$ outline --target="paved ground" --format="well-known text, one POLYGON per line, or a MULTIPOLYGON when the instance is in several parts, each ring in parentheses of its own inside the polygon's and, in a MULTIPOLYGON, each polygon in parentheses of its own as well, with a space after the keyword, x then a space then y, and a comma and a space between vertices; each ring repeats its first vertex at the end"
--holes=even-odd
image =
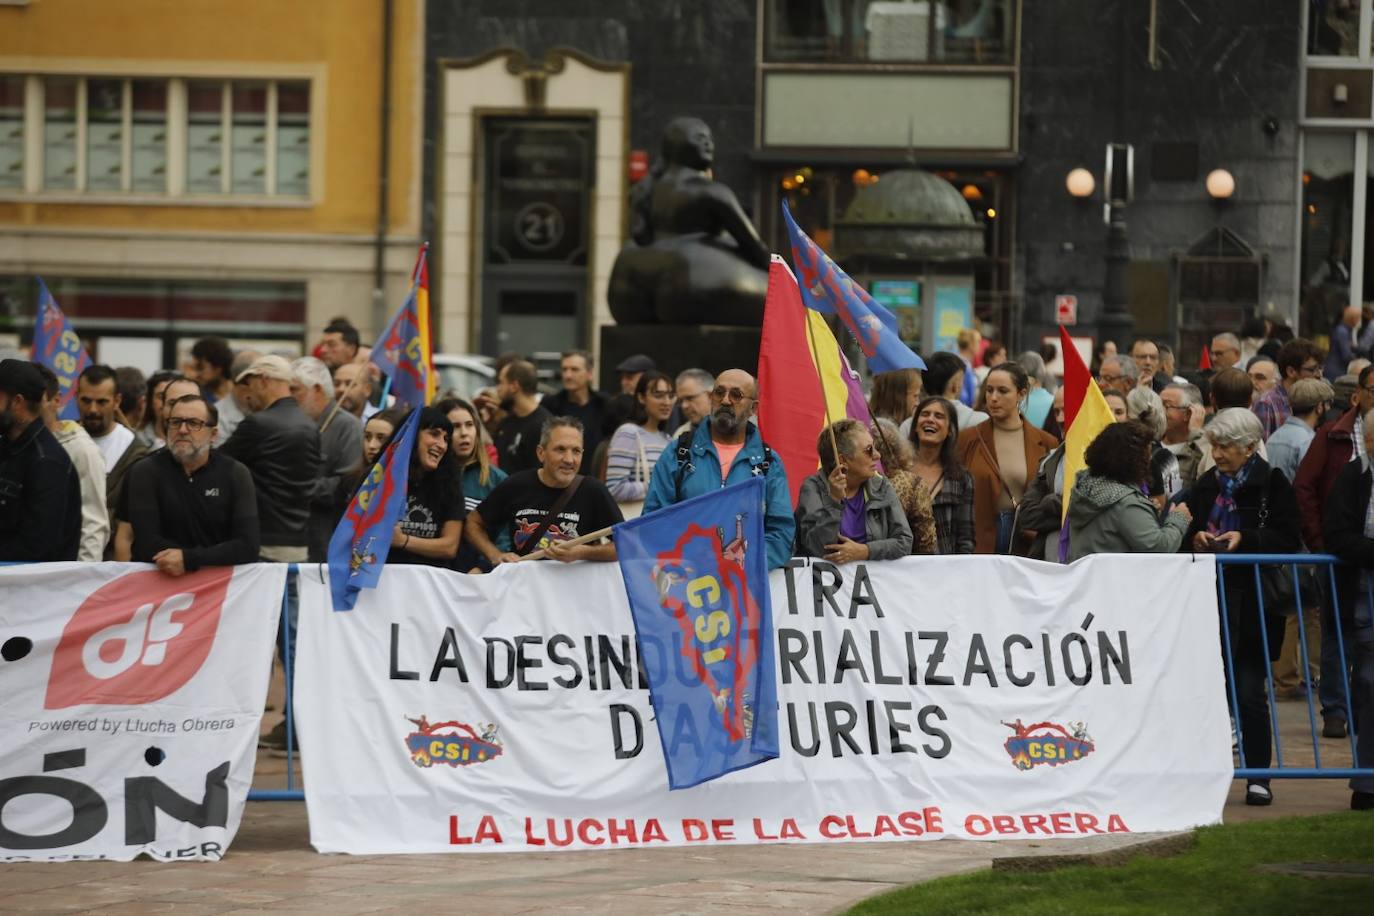
MULTIPOLYGON (((987 868, 997 857, 1105 851, 1152 837, 1104 837, 1069 841, 933 842, 709 848, 562 853, 359 857, 321 856, 310 850, 303 802, 251 802, 231 853, 221 863, 168 866, 150 862, 4 866, 0 874, 0 912, 139 913, 175 910, 179 916, 273 910, 344 914, 474 911, 494 915, 619 911, 673 914, 829 913, 901 885, 987 868)), ((1226 822, 1329 812, 1348 808, 1349 793, 1341 780, 1275 782, 1276 804, 1266 809, 1244 807, 1242 784, 1234 786, 1224 814, 1226 822)), ((1280 714, 1286 765, 1310 765, 1312 754, 1304 704, 1283 703, 1280 714)), ((284 787, 286 761, 260 753, 257 785, 284 787)), ((1326 765, 1349 765, 1349 743, 1323 739, 1320 744, 1326 765)), ((269 713, 264 724, 273 725, 278 717, 269 713)))

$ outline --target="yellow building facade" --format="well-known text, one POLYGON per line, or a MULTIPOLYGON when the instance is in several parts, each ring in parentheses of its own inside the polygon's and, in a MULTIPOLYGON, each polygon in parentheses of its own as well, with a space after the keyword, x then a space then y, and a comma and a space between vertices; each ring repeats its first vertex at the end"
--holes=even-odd
POLYGON ((286 350, 307 346, 333 316, 347 316, 369 342, 383 319, 400 303, 419 241, 424 40, 424 0, 198 0, 192 4, 175 0, 33 0, 0 5, 0 337, 15 343, 33 319, 36 276, 42 276, 100 361, 150 368, 169 364, 197 338, 211 333, 286 350))

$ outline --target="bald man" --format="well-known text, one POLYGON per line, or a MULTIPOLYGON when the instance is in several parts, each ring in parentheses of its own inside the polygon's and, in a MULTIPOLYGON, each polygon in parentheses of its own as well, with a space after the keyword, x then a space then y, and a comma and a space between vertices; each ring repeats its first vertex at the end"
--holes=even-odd
POLYGON ((1347 373, 1349 363, 1356 358, 1370 356, 1361 347, 1358 332, 1362 319, 1362 308, 1358 305, 1349 305, 1343 311, 1340 320, 1332 330, 1330 346, 1323 368, 1323 375, 1329 382, 1347 373))
POLYGON ((656 462, 643 509, 643 514, 759 476, 765 477, 765 542, 769 570, 783 567, 791 557, 795 528, 786 477, 781 459, 763 440, 756 426, 749 421, 757 411, 757 387, 753 376, 741 369, 730 369, 718 375, 710 395, 710 414, 668 446, 656 462))

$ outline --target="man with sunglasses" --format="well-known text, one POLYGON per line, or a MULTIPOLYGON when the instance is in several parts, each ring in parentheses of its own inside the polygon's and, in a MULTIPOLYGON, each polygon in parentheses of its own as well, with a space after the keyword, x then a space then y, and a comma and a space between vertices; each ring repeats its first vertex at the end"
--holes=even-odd
POLYGON ((756 426, 750 421, 757 409, 757 386, 752 376, 740 369, 730 369, 720 373, 710 394, 710 412, 693 430, 683 434, 665 449, 654 469, 643 509, 643 514, 759 476, 766 479, 765 512, 765 535, 768 569, 780 568, 790 559, 796 530, 785 472, 780 458, 763 440, 756 426))
POLYGON ((132 467, 128 481, 129 511, 133 534, 132 560, 153 563, 166 575, 179 576, 206 566, 225 566, 257 562, 259 547, 259 531, 256 492, 251 473, 243 464, 210 446, 217 432, 218 411, 200 395, 179 397, 167 412, 167 446, 132 467))

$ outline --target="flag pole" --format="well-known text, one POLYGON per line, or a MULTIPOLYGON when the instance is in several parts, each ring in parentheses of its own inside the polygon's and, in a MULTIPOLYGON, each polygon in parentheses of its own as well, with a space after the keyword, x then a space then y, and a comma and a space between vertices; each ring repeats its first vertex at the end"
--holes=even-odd
MULTIPOLYGON (((341 392, 336 392, 334 403, 331 407, 328 414, 319 429, 322 434, 329 426, 341 407, 344 397, 351 392, 358 378, 362 373, 352 377, 341 392)), ((366 364, 363 364, 363 372, 367 371, 366 364)))
MULTIPOLYGON (((556 543, 560 547, 571 547, 578 546, 598 540, 604 537, 613 536, 613 526, 609 526, 576 538, 556 543)), ((519 558, 518 562, 540 559, 547 555, 547 549, 539 549, 519 558)))

